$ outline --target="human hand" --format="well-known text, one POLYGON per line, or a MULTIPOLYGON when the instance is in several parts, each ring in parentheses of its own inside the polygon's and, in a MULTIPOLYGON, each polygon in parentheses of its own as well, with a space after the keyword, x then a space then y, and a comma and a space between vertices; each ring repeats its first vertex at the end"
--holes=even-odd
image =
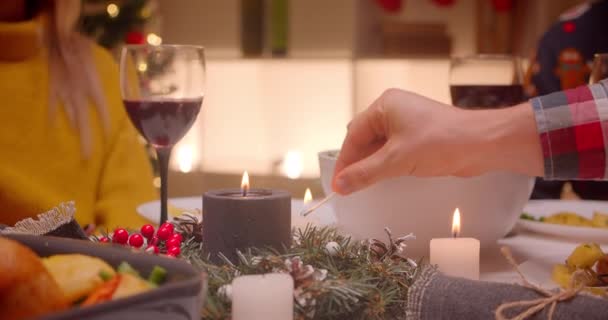
POLYGON ((368 109, 357 115, 349 125, 348 132, 337 160, 333 182, 333 189, 340 194, 350 194, 384 179, 406 175, 421 177, 442 176, 470 176, 482 174, 491 170, 505 170, 538 175, 542 175, 542 156, 532 109, 528 104, 506 109, 473 111, 456 108, 410 92, 396 89, 389 89, 382 94, 368 109))

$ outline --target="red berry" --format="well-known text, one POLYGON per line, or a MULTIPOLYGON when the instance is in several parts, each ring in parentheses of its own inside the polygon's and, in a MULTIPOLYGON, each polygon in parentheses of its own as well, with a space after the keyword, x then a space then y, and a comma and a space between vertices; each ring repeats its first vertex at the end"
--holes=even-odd
POLYGON ((176 258, 176 256, 172 254, 168 253, 165 255, 165 256, 169 258, 176 258))
POLYGON ((129 238, 129 242, 128 240, 129 245, 135 248, 139 248, 143 245, 144 241, 142 235, 138 234, 132 234, 129 238))
POLYGON ((165 244, 166 248, 180 247, 181 243, 179 240, 179 239, 171 237, 171 238, 168 239, 165 244))
POLYGON ((153 245, 149 245, 145 250, 146 253, 157 254, 159 253, 159 248, 157 246, 153 245))
POLYGON ((571 33, 575 31, 576 30, 576 26, 572 21, 568 21, 563 23, 562 28, 565 33, 571 33))
POLYGON ((171 234, 173 234, 174 230, 174 228, 173 224, 169 223, 170 222, 166 222, 162 224, 159 228, 160 229, 165 228, 169 229, 171 234))
POLYGON ((157 246, 158 245, 160 241, 158 237, 157 236, 153 236, 150 240, 149 238, 148 244, 153 246, 157 246))
POLYGON ((173 233, 172 230, 166 227, 162 227, 158 229, 157 233, 157 237, 162 240, 167 240, 172 234, 173 233))
POLYGON ((179 256, 181 252, 180 247, 171 247, 167 249, 167 255, 179 256))
POLYGON ((128 240, 129 236, 129 235, 128 231, 123 228, 117 228, 116 230, 115 228, 112 238, 113 242, 119 244, 126 244, 128 240))
POLYGON ((182 235, 178 233, 174 233, 170 238, 169 240, 173 239, 177 239, 177 242, 178 240, 180 244, 183 240, 182 235))
POLYGON ((153 237, 155 230, 153 226, 149 224, 145 224, 147 225, 143 225, 140 230, 141 234, 147 239, 149 239, 152 237, 153 237))
POLYGON ((107 243, 111 241, 110 240, 108 237, 102 236, 104 237, 99 238, 99 242, 103 243, 107 243))

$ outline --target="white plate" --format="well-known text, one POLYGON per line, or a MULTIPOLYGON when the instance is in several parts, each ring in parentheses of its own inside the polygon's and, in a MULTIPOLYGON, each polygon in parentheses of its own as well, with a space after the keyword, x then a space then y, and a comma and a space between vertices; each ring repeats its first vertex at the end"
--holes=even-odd
MULTIPOLYGON (((564 264, 570 253, 565 254, 553 254, 532 258, 519 265, 520 270, 529 281, 546 289, 552 289, 557 288, 560 286, 551 279, 553 267, 557 264, 564 264)), ((601 246, 602 249, 605 253, 608 248, 607 246, 601 246)))
POLYGON ((556 264, 563 264, 568 255, 549 255, 542 257, 534 258, 526 261, 519 266, 519 269, 530 282, 539 286, 545 289, 552 289, 560 287, 552 280, 551 275, 553 268, 556 264))
MULTIPOLYGON (((531 200, 524 209, 524 212, 536 218, 548 216, 560 212, 566 211, 573 212, 584 217, 591 218, 595 211, 608 213, 608 201, 602 201, 564 200, 531 200)), ((517 222, 520 227, 533 232, 564 238, 574 239, 580 241, 590 241, 604 243, 608 243, 608 229, 572 226, 546 223, 521 219, 517 222)))
MULTIPOLYGON (((292 199, 291 210, 292 208, 292 226, 305 227, 307 223, 311 223, 315 225, 322 226, 331 225, 335 223, 335 216, 331 207, 330 204, 324 205, 305 218, 300 216, 299 213, 303 207, 303 201, 298 199, 292 199)), ((160 218, 160 201, 156 200, 142 204, 137 207, 137 212, 143 217, 152 222, 157 223, 160 218)), ((170 198, 169 203, 173 206, 187 210, 201 210, 202 206, 202 197, 190 197, 170 198)))

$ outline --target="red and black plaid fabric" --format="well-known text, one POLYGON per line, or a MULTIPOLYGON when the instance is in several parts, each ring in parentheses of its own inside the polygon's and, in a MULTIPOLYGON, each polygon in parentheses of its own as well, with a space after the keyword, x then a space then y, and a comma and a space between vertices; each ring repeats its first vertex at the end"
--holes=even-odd
POLYGON ((608 79, 600 83, 569 90, 554 93, 531 99, 531 103, 534 109, 537 125, 543 151, 545 172, 545 179, 564 180, 582 179, 587 180, 608 179, 608 170, 606 150, 608 150, 608 79))

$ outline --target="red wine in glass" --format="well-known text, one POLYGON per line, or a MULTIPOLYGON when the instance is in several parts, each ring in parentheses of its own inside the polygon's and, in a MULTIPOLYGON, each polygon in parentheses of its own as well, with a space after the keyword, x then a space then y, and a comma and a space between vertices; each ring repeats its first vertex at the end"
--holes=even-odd
POLYGON ((172 147, 183 138, 191 127, 200 111, 205 91, 205 77, 206 73, 204 47, 189 45, 125 45, 122 50, 120 65, 120 84, 122 98, 130 120, 139 132, 156 150, 160 176, 160 215, 159 224, 165 223, 168 219, 168 168, 172 147))
POLYGON ((125 107, 130 119, 142 136, 151 144, 156 148, 172 147, 187 133, 196 119, 202 105, 203 97, 198 98, 178 99, 146 100, 124 100, 125 107))
POLYGON ((484 109, 508 107, 518 104, 524 101, 525 97, 522 85, 516 84, 511 84, 509 85, 451 85, 450 90, 452 101, 455 106, 468 109, 484 109))

